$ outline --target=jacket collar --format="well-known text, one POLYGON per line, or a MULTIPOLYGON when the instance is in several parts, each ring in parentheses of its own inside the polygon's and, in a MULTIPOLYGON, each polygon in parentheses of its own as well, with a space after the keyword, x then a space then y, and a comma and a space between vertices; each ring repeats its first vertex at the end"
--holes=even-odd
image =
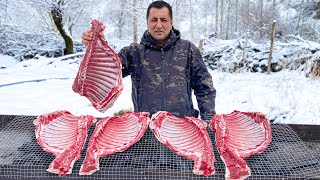
POLYGON ((140 45, 141 44, 143 44, 152 48, 160 50, 161 48, 164 49, 170 48, 179 38, 180 40, 180 31, 172 27, 172 29, 170 33, 169 37, 165 44, 162 46, 157 45, 153 38, 152 37, 149 33, 148 30, 145 31, 141 39, 140 45))

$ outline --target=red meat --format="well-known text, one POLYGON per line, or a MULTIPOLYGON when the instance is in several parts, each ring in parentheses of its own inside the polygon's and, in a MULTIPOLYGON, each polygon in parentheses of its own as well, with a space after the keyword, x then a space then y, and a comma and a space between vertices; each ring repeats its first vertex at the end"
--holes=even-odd
POLYGON ((74 92, 78 93, 83 96, 87 97, 90 101, 95 109, 99 110, 100 112, 104 112, 112 106, 121 93, 123 89, 122 78, 122 71, 121 62, 117 54, 99 35, 105 28, 102 23, 97 20, 94 20, 90 23, 92 24, 93 40, 89 43, 75 79, 72 88, 74 92))
POLYGON ((159 141, 168 147, 177 154, 186 158, 194 161, 194 168, 193 170, 194 174, 207 176, 211 175, 215 173, 215 169, 214 164, 215 160, 211 141, 207 132, 206 128, 207 124, 199 119, 192 117, 178 118, 167 112, 161 111, 152 116, 149 126, 159 141))
POLYGON ((89 141, 88 147, 85 159, 81 167, 79 175, 89 175, 100 169, 99 168, 99 159, 100 157, 109 155, 126 150, 139 140, 143 135, 148 127, 149 120, 149 113, 143 112, 138 113, 134 112, 128 112, 121 116, 106 117, 101 119, 96 125, 95 129, 89 141))
POLYGON ((35 132, 37 141, 42 148, 46 151, 52 154, 56 157, 50 165, 47 171, 61 175, 71 174, 73 165, 76 160, 80 159, 80 154, 81 152, 87 137, 87 133, 88 129, 97 120, 92 116, 73 116, 70 112, 66 111, 57 111, 47 114, 41 115, 34 120, 33 122, 36 128, 35 132))
POLYGON ((235 112, 229 114, 215 115, 212 119, 210 123, 210 128, 215 131, 216 145, 220 154, 220 155, 226 166, 226 179, 244 179, 250 175, 250 170, 246 163, 245 158, 249 157, 254 154, 261 153, 267 148, 271 141, 272 137, 272 132, 270 123, 263 113, 233 111, 235 112))

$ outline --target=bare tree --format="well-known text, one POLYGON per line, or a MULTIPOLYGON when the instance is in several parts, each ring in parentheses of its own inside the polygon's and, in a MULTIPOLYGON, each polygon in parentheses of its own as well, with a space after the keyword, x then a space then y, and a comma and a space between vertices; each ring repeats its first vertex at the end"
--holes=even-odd
MULTIPOLYGON (((291 28, 291 23, 289 23, 289 10, 287 10, 286 15, 285 25, 286 29, 286 33, 288 33, 291 28)), ((291 0, 288 0, 287 7, 287 9, 291 8, 291 0)))
POLYGON ((231 11, 231 0, 228 0, 227 3, 227 7, 228 5, 227 10, 227 18, 226 33, 226 39, 229 39, 229 29, 230 25, 231 11))
POLYGON ((5 22, 6 24, 6 19, 8 15, 7 16, 8 12, 8 0, 0 0, 0 25, 4 24, 5 22))
POLYGON ((62 6, 66 5, 64 4, 66 3, 62 0, 61 0, 57 2, 56 6, 51 7, 50 13, 53 20, 57 28, 65 42, 66 47, 64 53, 67 54, 72 54, 73 52, 73 41, 71 37, 67 34, 66 30, 63 25, 63 17, 62 6))
POLYGON ((220 32, 218 28, 219 20, 219 0, 216 0, 216 10, 215 25, 216 37, 220 37, 220 32))
POLYGON ((303 31, 304 27, 303 29, 304 18, 304 14, 305 8, 304 9, 305 5, 305 0, 302 0, 301 5, 301 9, 299 13, 300 13, 299 16, 296 29, 296 32, 299 32, 300 35, 303 36, 303 31))
POLYGON ((246 1, 246 5, 245 8, 246 6, 245 12, 246 10, 246 22, 245 20, 246 24, 246 28, 245 26, 244 28, 250 29, 251 18, 250 17, 250 0, 248 0, 246 1))
POLYGON ((137 25, 137 0, 133 0, 133 42, 137 44, 138 40, 137 25))
POLYGON ((191 40, 194 41, 194 33, 193 35, 194 31, 193 17, 193 13, 194 13, 192 8, 193 4, 192 6, 192 0, 189 0, 189 7, 190 17, 190 21, 191 25, 190 23, 191 36, 191 40))
POLYGON ((126 0, 121 0, 117 2, 119 3, 119 7, 123 7, 121 8, 115 8, 112 12, 112 16, 108 17, 117 28, 118 36, 119 39, 122 39, 123 35, 123 28, 125 27, 127 16, 128 15, 124 7, 126 6, 126 0))
MULTIPOLYGON (((16 7, 21 7, 28 9, 25 13, 28 13, 43 26, 47 28, 48 30, 53 31, 56 29, 65 41, 66 48, 65 49, 65 54, 73 54, 73 41, 71 36, 72 28, 83 14, 86 9, 92 4, 90 0, 31 0, 19 0, 14 1, 16 7)), ((21 8, 23 12, 25 11, 21 8)))
POLYGON ((314 18, 316 19, 320 19, 320 2, 314 2, 314 10, 316 14, 315 14, 314 18))
POLYGON ((220 8, 221 9, 220 12, 220 35, 221 39, 223 35, 222 31, 223 33, 223 26, 224 18, 223 20, 224 16, 224 0, 220 0, 221 3, 220 8))
POLYGON ((238 0, 236 0, 235 5, 235 32, 238 32, 238 0))
POLYGON ((272 18, 274 21, 275 17, 276 3, 276 0, 273 0, 272 7, 272 18))
POLYGON ((260 29, 259 27, 260 31, 260 38, 264 37, 263 36, 263 7, 264 1, 262 0, 260 0, 260 29))
MULTIPOLYGON (((316 14, 320 12, 320 4, 319 0, 303 0, 299 1, 287 0, 260 0, 256 1, 250 0, 190 0, 186 1, 180 0, 166 0, 173 6, 173 11, 174 27, 182 31, 182 36, 196 42, 200 34, 210 35, 214 32, 216 37, 226 39, 234 38, 235 31, 239 36, 250 32, 251 38, 266 40, 269 34, 268 32, 271 27, 270 19, 277 20, 277 30, 276 34, 298 34, 305 38, 309 38, 320 39, 319 29, 320 23, 316 19, 316 14), (314 16, 315 19, 310 20, 309 16, 314 16), (187 31, 186 23, 191 30, 187 31)), ((53 31, 62 36, 68 41, 68 35, 71 39, 74 30, 82 31, 83 27, 88 25, 93 16, 111 25, 110 32, 117 38, 128 40, 138 41, 138 36, 142 34, 146 29, 146 10, 148 6, 153 0, 121 0, 117 1, 111 0, 100 1, 92 0, 20 0, 11 1, 5 0, 0 0, 0 23, 4 22, 4 3, 17 4, 9 9, 9 17, 11 23, 28 27, 36 27, 40 24, 44 32, 53 31), (10 14, 13 9, 21 14, 10 14), (22 22, 28 22, 28 18, 31 22, 25 26, 22 22), (18 18, 26 18, 23 21, 18 18), (90 10, 94 7, 94 11, 90 10)), ((33 28, 37 30, 41 28, 33 28)))

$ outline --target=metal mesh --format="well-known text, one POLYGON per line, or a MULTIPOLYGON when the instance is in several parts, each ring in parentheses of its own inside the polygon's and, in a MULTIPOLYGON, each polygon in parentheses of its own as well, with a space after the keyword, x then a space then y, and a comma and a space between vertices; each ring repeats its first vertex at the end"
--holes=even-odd
MULTIPOLYGON (((89 176, 80 176, 78 173, 84 158, 88 140, 93 131, 94 126, 91 127, 85 146, 82 152, 82 158, 75 162, 72 173, 64 177, 59 177, 58 175, 47 172, 46 170, 54 158, 52 155, 42 150, 36 141, 34 132, 35 128, 32 122, 37 117, 33 116, 18 116, 0 115, 0 178, 31 179, 93 179, 181 179, 224 179, 225 170, 225 166, 218 154, 215 144, 214 134, 209 128, 208 130, 213 146, 217 161, 215 164, 216 170, 216 174, 209 177, 197 176, 192 173, 193 167, 193 162, 177 155, 158 141, 150 130, 145 133, 141 140, 124 152, 100 158, 100 170, 89 176)), ((293 130, 287 125, 272 125, 273 133, 273 137, 272 142, 266 151, 261 154, 256 154, 245 160, 251 170, 252 174, 248 179, 301 179, 320 178, 320 160, 316 153, 307 147, 293 130)))

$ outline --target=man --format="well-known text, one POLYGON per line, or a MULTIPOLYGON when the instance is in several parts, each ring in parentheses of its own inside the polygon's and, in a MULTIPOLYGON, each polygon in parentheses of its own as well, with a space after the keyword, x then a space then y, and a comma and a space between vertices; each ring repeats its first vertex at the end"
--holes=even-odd
MULTIPOLYGON (((193 106, 191 90, 193 89, 196 96, 202 120, 210 120, 215 113, 215 101, 216 91, 213 86, 211 75, 208 72, 199 50, 195 45, 188 41, 180 38, 180 32, 172 27, 172 7, 164 1, 154 1, 149 6, 147 10, 147 25, 148 29, 144 34, 141 40, 140 44, 132 44, 122 49, 119 54, 123 67, 123 76, 131 75, 132 83, 132 98, 135 112, 150 112, 151 115, 159 111, 167 111, 178 117, 191 116, 198 117, 199 111, 195 110, 193 106)), ((90 30, 82 34, 83 44, 87 45, 92 38, 92 34, 90 30)), ((100 35, 104 38, 103 34, 100 35)))

